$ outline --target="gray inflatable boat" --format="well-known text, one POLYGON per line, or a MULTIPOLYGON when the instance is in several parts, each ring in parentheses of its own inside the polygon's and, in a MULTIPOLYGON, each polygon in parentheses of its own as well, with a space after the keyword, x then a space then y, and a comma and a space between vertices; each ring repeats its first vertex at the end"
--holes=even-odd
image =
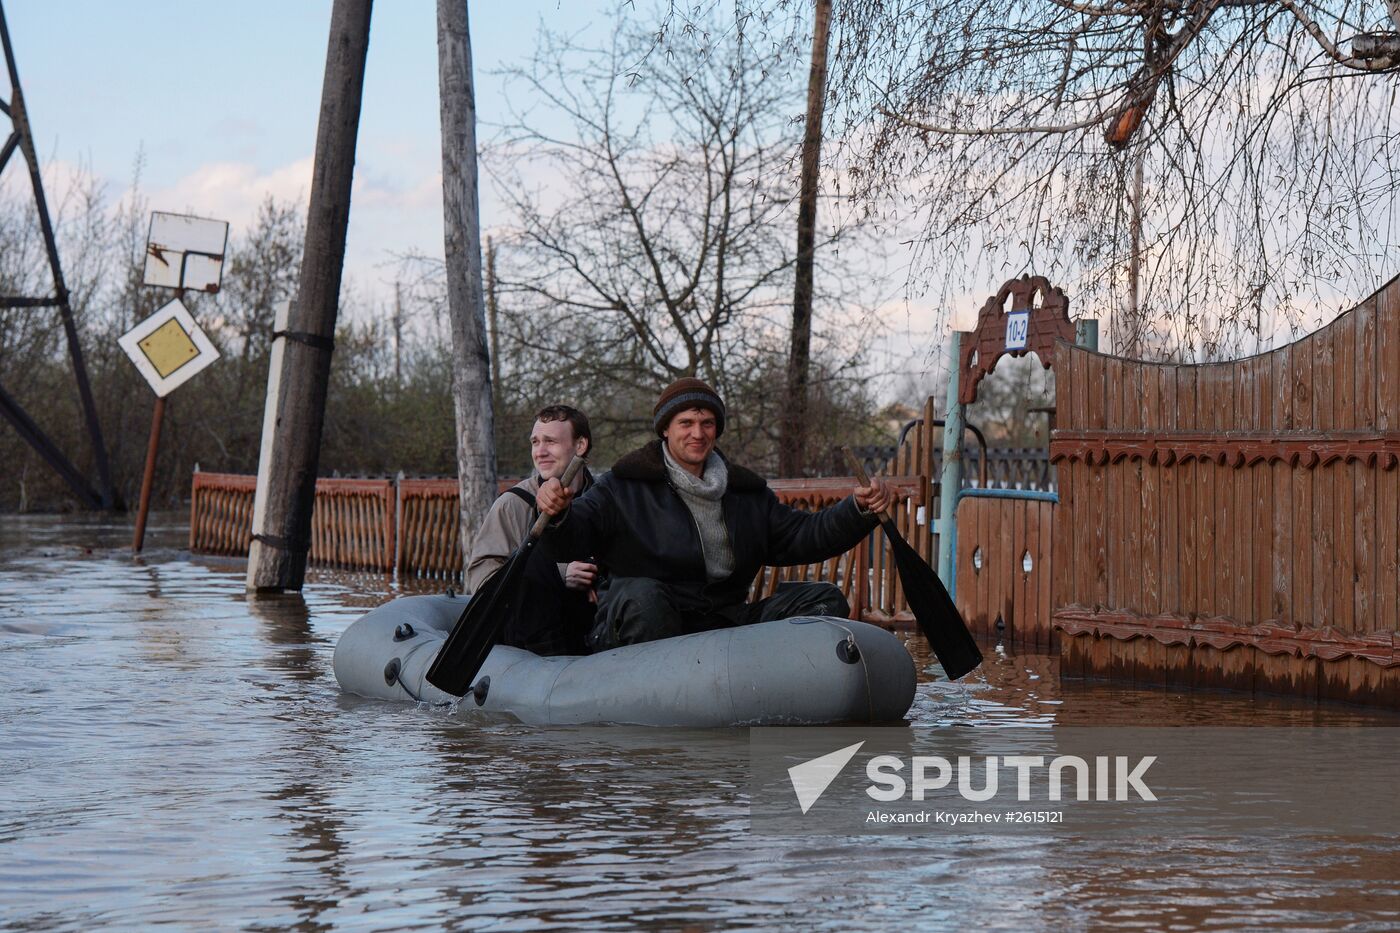
MULTIPOLYGON (((913 703, 916 676, 913 660, 897 636, 871 625, 838 618, 804 617, 670 638, 581 657, 543 657, 505 645, 493 648, 477 678, 475 691, 460 701, 460 709, 502 713, 529 724, 554 725, 605 723, 695 727, 900 721, 913 703)), ((459 703, 427 682, 426 673, 467 602, 464 596, 411 596, 397 599, 366 614, 343 633, 334 652, 334 672, 343 691, 361 696, 432 703, 459 703)))

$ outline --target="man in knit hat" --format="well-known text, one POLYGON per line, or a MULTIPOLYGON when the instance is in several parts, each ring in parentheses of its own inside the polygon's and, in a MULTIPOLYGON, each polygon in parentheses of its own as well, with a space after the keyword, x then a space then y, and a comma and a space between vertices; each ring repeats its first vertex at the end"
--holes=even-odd
POLYGON ((836 505, 812 514, 782 505, 760 476, 726 459, 714 446, 725 427, 726 409, 720 396, 701 379, 684 377, 661 392, 652 415, 659 439, 621 458, 610 472, 577 499, 554 480, 541 484, 536 499, 541 512, 558 517, 541 541, 558 561, 594 556, 611 574, 599 592, 598 616, 588 642, 593 651, 716 628, 807 615, 847 616, 850 610, 840 590, 830 584, 797 584, 784 587, 773 596, 748 605, 744 600, 757 574, 763 566, 804 564, 831 558, 853 548, 874 529, 891 500, 890 488, 877 479, 836 505))

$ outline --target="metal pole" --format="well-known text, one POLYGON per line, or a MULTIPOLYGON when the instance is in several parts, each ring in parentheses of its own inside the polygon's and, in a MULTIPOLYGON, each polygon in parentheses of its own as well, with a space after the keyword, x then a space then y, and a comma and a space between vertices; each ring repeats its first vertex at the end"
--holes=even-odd
POLYGON ((116 504, 107 455, 81 350, 78 333, 61 267, 54 233, 48 210, 38 161, 21 89, 3 6, 0 6, 0 41, 3 45, 12 91, 8 112, 18 136, 19 145, 27 163, 41 231, 54 283, 55 299, 59 309, 79 392, 80 400, 97 468, 103 508, 112 509, 116 504))
POLYGON ((948 346, 948 359, 949 377, 943 435, 943 458, 940 485, 940 510, 938 532, 938 576, 951 594, 954 584, 954 556, 952 549, 954 538, 955 506, 962 479, 962 444, 964 429, 964 405, 959 401, 960 387, 960 331, 953 330, 950 334, 948 346))
POLYGON ((147 454, 140 495, 140 500, 132 547, 134 554, 138 554, 143 550, 144 537, 160 437, 166 399, 162 396, 157 396, 155 402, 147 454))
POLYGON ((0 415, 9 420, 21 437, 35 449, 45 461, 67 484, 72 492, 89 508, 97 509, 102 507, 102 497, 44 433, 13 396, 0 385, 0 415))

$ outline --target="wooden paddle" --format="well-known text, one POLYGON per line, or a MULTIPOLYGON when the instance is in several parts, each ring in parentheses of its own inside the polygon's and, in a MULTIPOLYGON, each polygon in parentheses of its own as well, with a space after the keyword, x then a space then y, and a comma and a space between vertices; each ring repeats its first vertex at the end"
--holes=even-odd
MULTIPOLYGON (((933 569, 901 536, 888 512, 881 514, 881 524, 891 548, 907 602, 921 630, 949 678, 955 680, 976 668, 983 660, 982 654, 950 596, 933 569)), ((847 446, 841 448, 862 486, 870 486, 870 480, 863 466, 847 446)))
MULTIPOLYGON (((447 693, 460 697, 467 692, 504 626, 508 615, 497 610, 503 599, 508 598, 551 517, 541 512, 525 539, 507 561, 471 597, 427 674, 427 681, 447 693)), ((560 480, 567 489, 585 463, 585 457, 574 456, 560 480)))

